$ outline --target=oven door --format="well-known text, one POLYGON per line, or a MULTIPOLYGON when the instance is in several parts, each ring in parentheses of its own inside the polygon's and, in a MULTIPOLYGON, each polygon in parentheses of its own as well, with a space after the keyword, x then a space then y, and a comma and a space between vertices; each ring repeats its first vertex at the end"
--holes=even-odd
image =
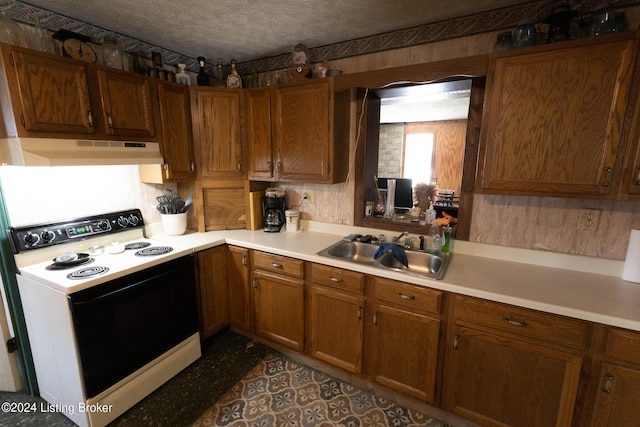
POLYGON ((191 336, 198 331, 196 282, 193 255, 189 255, 69 295, 69 299, 87 399, 95 396, 191 336))

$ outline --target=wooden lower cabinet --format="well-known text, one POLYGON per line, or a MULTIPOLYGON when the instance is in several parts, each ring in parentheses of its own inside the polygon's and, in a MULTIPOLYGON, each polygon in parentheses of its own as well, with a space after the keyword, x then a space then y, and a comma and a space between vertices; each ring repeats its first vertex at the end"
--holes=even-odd
POLYGON ((310 268, 311 278, 311 286, 309 302, 309 349, 311 356, 329 363, 354 373, 362 373, 363 364, 364 318, 365 300, 364 296, 365 274, 318 264, 311 264, 310 268))
POLYGON ((372 313, 370 329, 371 343, 366 348, 371 361, 372 378, 380 384, 429 403, 434 403, 438 363, 440 327, 439 315, 441 292, 390 280, 377 278, 373 280, 375 286, 375 303, 372 308, 372 313))
POLYGON ((311 356, 329 363, 354 373, 362 373, 364 296, 342 292, 326 287, 314 285, 311 289, 310 305, 311 309, 310 318, 310 348, 311 356))
POLYGON ((582 367, 590 330, 587 322, 469 297, 455 296, 454 326, 446 349, 447 354, 443 385, 443 409, 454 413, 484 426, 571 426, 580 383, 582 367))
POLYGON ((200 309, 201 339, 206 339, 228 325, 228 292, 226 272, 227 247, 224 245, 201 251, 197 255, 199 284, 200 309))
POLYGON ((571 354, 470 329, 457 327, 454 333, 451 367, 446 375, 445 386, 453 389, 453 398, 450 406, 445 408, 456 414, 485 426, 570 426, 580 377, 582 358, 571 354))
POLYGON ((640 426, 640 332, 631 331, 617 328, 607 328, 606 339, 602 357, 603 361, 599 370, 595 372, 592 378, 592 388, 595 398, 590 426, 595 427, 640 426))
MULTIPOLYGON (((255 270, 253 274, 253 294, 255 314, 255 334, 298 351, 302 352, 305 346, 304 297, 305 283, 303 279, 287 276, 283 274, 275 274, 267 271, 255 270)), ((283 265, 274 260, 273 264, 283 265)))
POLYGON ((246 331, 252 331, 252 326, 251 320, 250 283, 249 249, 229 245, 228 249, 227 268, 229 320, 230 325, 246 331))
POLYGON ((374 310, 373 344, 370 348, 373 352, 372 356, 375 361, 372 374, 375 381, 383 385, 429 403, 434 403, 440 321, 436 318, 414 313, 384 305, 377 305, 374 310))
POLYGON ((598 392, 591 424, 592 427, 612 427, 623 426, 627 427, 640 426, 640 368, 630 368, 611 363, 604 363, 599 376, 600 387, 598 392))

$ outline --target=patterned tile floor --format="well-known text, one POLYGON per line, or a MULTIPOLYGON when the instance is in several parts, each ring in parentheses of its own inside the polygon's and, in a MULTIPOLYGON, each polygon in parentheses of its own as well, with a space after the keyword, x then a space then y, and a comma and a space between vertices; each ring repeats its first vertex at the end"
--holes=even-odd
POLYGON ((300 363, 278 355, 269 355, 255 367, 196 421, 193 427, 217 426, 224 427, 309 427, 330 426, 353 427, 448 427, 449 425, 418 411, 405 407, 343 382, 331 376, 300 363))
MULTIPOLYGON (((173 427, 190 426, 204 414, 265 358, 282 354, 260 343, 255 343, 248 338, 225 329, 203 343, 202 357, 113 422, 108 427, 173 427)), ((29 413, 14 413, 0 412, 0 427, 70 427, 76 425, 60 413, 38 411, 29 413)), ((0 404, 6 402, 27 402, 34 403, 36 408, 47 405, 43 399, 22 393, 14 393, 0 392, 0 404)), ((358 393, 350 386, 344 384, 351 393, 358 393)), ((327 376, 328 385, 332 384, 331 377, 327 376)), ((456 425, 472 425, 465 422, 456 425)), ((321 372, 315 371, 317 375, 324 376, 321 372)), ((336 425, 332 423, 324 425, 336 425)))
MULTIPOLYGON (((148 426, 161 427, 177 427, 190 425, 268 354, 275 353, 271 349, 258 343, 247 346, 251 341, 245 337, 226 330, 203 342, 203 356, 175 377, 110 424, 110 427, 144 427, 148 426)), ((26 402, 35 403, 36 412, 26 413, 14 413, 0 412, 0 427, 70 427, 76 425, 60 413, 40 412, 40 407, 47 404, 43 399, 25 394, 0 392, 0 403, 9 402, 26 402)))

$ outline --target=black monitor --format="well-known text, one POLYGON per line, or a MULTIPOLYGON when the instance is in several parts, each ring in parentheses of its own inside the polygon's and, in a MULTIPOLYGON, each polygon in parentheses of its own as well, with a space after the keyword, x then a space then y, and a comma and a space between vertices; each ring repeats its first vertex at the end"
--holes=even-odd
MULTIPOLYGON (((394 178, 396 182, 394 197, 394 209, 405 209, 410 210, 413 206, 413 197, 412 180, 404 178, 394 178)), ((380 189, 388 189, 388 179, 393 179, 391 178, 378 178, 378 185, 380 189)))

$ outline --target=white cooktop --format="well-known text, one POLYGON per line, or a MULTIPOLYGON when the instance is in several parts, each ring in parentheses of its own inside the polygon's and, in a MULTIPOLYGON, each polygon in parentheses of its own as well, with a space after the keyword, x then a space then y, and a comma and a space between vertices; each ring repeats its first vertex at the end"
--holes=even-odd
POLYGON ((174 259, 193 253, 193 248, 180 246, 146 238, 136 238, 130 241, 106 242, 101 242, 95 239, 91 239, 84 242, 83 246, 70 248, 65 245, 59 246, 55 252, 47 251, 47 259, 19 266, 19 274, 49 287, 68 294, 82 290, 174 259), (89 252, 88 248, 102 243, 105 247, 105 252, 100 255, 90 255, 95 261, 63 270, 48 270, 45 268, 53 263, 53 258, 65 252, 71 251, 80 252, 89 252), (173 248, 170 252, 163 254, 143 257, 135 255, 139 249, 129 249, 120 251, 124 245, 135 242, 146 242, 151 244, 147 248, 164 246, 173 248), (67 277, 71 272, 88 267, 105 267, 109 270, 99 275, 81 279, 71 279, 67 277), (120 253, 109 253, 115 250, 120 253))

